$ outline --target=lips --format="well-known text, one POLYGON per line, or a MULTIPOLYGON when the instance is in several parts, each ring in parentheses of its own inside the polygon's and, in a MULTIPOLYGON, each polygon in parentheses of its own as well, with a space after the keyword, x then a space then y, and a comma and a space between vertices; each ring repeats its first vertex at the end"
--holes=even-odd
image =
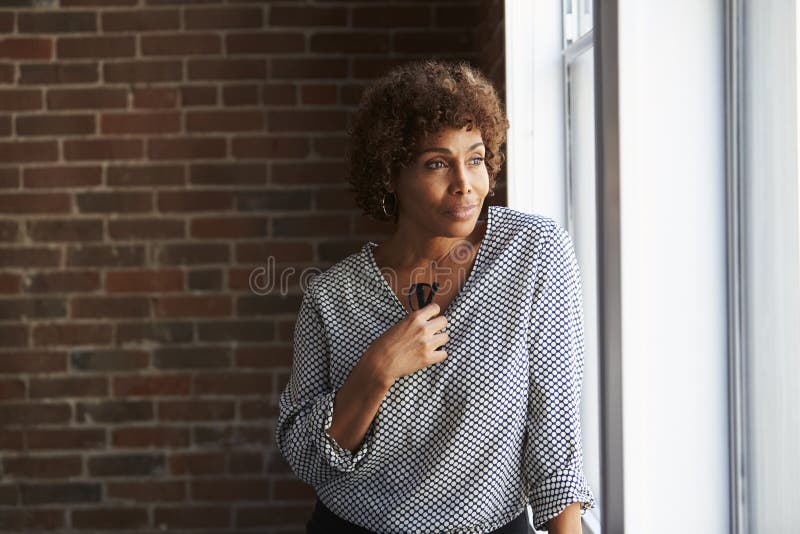
POLYGON ((468 215, 478 206, 477 202, 472 204, 468 204, 456 206, 451 208, 446 211, 447 214, 458 217, 463 217, 468 215))

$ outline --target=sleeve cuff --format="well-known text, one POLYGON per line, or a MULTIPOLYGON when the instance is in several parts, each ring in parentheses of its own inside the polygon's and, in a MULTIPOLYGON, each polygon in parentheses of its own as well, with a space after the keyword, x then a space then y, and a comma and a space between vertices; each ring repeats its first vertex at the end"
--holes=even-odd
POLYGON ((586 481, 582 470, 564 469, 558 471, 550 477, 537 485, 533 490, 528 500, 533 512, 534 526, 536 530, 545 530, 545 523, 558 515, 569 505, 576 502, 581 502, 580 512, 583 516, 587 510, 597 508, 592 492, 586 481))
POLYGON ((363 458, 368 454, 371 441, 374 434, 374 421, 370 426, 360 447, 354 451, 350 451, 344 448, 332 437, 327 432, 332 423, 334 399, 336 392, 331 392, 320 397, 317 408, 314 412, 318 414, 318 421, 314 426, 318 431, 318 438, 317 442, 319 450, 330 466, 342 472, 352 472, 356 469, 363 458))

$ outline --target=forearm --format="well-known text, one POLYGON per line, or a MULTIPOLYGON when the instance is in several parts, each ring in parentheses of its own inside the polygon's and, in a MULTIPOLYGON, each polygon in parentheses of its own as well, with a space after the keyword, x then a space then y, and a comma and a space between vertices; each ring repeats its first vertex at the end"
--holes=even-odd
POLYGON ((376 372, 376 368, 371 364, 371 355, 367 352, 353 369, 335 396, 332 420, 328 433, 340 445, 347 450, 354 451, 358 449, 383 400, 391 385, 381 376, 376 372))
POLYGON ((557 516, 548 521, 548 534, 582 534, 582 529, 580 515, 580 503, 576 502, 569 505, 557 516))

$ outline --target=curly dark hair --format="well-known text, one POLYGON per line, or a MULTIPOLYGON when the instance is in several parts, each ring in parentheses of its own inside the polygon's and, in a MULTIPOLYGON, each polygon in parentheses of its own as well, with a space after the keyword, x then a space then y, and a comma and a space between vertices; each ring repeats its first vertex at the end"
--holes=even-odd
MULTIPOLYGON (((470 123, 479 129, 485 146, 485 163, 489 177, 490 195, 496 185, 496 177, 505 159, 501 146, 505 141, 509 123, 493 85, 481 72, 464 61, 451 61, 428 59, 412 61, 394 68, 365 89, 347 132, 349 136, 347 151, 348 168, 347 181, 353 186, 350 190, 356 194, 356 203, 366 214, 379 221, 389 220, 381 208, 381 201, 387 191, 386 185, 396 177, 399 170, 412 162, 417 143, 426 136, 448 127, 460 129, 470 123)), ((397 223, 397 209, 393 218, 397 223)))

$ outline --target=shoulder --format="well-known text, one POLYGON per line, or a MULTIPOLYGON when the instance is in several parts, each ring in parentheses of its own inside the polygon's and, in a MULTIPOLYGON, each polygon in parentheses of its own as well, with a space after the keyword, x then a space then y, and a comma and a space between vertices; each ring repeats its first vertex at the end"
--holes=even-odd
POLYGON ((328 297, 332 292, 339 293, 346 293, 348 288, 355 283, 362 283, 367 274, 365 252, 366 242, 357 251, 353 252, 324 269, 317 268, 305 277, 306 281, 306 292, 310 292, 315 299, 328 297))
POLYGON ((526 243, 535 250, 539 250, 545 244, 549 237, 566 230, 553 218, 537 213, 530 213, 503 206, 491 206, 492 213, 491 222, 493 234, 502 242, 509 244, 522 241, 526 243))

